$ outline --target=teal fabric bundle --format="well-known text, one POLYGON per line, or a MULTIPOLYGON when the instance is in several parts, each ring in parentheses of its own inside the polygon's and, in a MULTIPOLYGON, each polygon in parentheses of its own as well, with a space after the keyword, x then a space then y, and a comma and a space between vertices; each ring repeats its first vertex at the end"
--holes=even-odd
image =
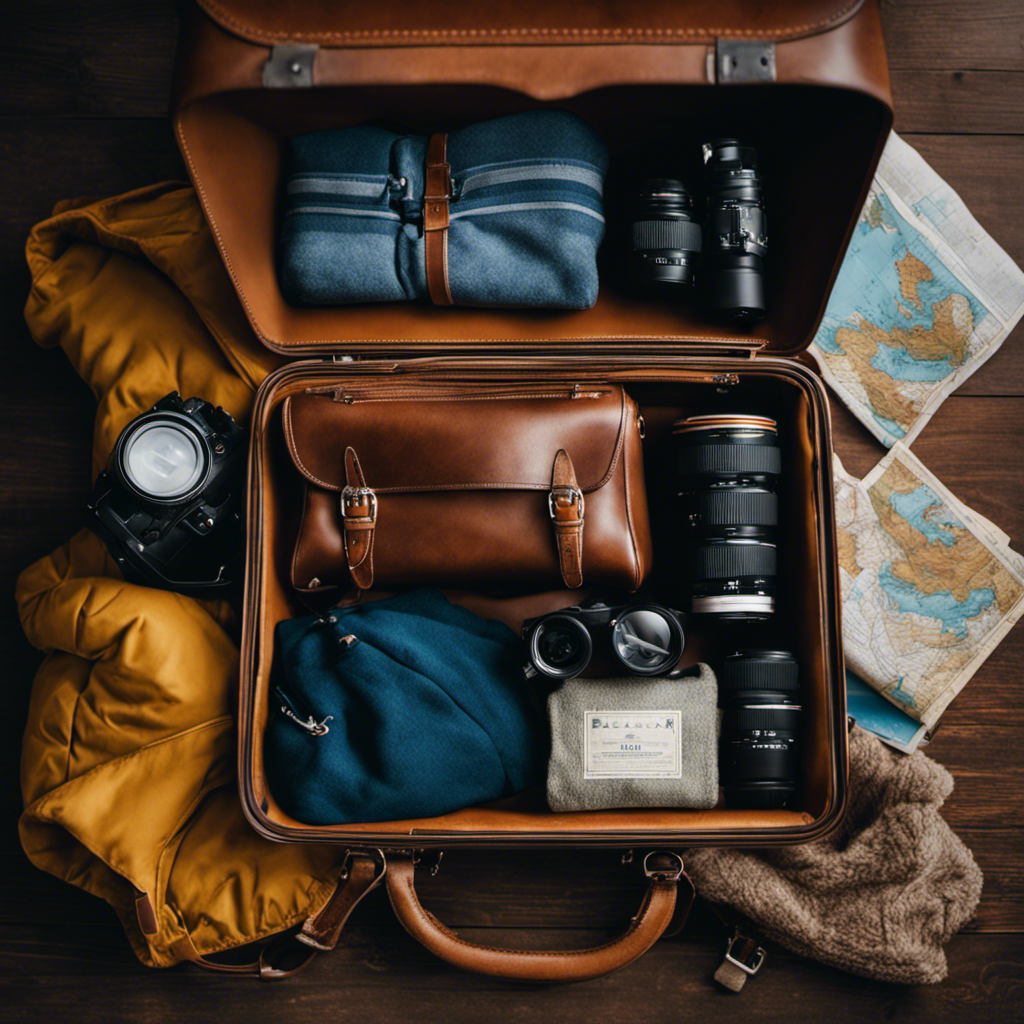
POLYGON ((313 616, 281 622, 275 632, 274 690, 264 749, 265 772, 276 801, 295 819, 313 825, 382 821, 438 815, 543 784, 548 748, 547 728, 542 702, 529 690, 524 678, 522 641, 503 623, 485 620, 448 601, 438 590, 422 589, 392 598, 332 610, 327 620, 313 616))
MULTIPOLYGON (((584 120, 562 111, 530 111, 473 125, 448 134, 447 153, 453 181, 448 238, 449 285, 455 305, 590 308, 598 292, 596 253, 604 232, 602 189, 608 156, 603 142, 584 120)), ((298 135, 289 140, 278 262, 279 282, 286 299, 296 304, 320 305, 407 300, 428 297, 422 217, 427 136, 403 135, 370 125, 298 135)))

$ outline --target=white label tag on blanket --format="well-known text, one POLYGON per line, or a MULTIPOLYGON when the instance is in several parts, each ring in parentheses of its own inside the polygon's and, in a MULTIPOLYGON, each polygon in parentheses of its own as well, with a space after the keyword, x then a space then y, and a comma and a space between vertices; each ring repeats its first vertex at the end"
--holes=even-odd
POLYGON ((681 778, 681 759, 680 710, 652 711, 598 711, 584 711, 584 779, 632 778, 681 778))

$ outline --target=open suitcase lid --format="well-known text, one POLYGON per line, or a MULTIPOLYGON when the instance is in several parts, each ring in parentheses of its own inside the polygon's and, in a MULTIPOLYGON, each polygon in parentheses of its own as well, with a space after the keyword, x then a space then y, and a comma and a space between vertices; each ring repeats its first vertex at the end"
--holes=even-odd
POLYGON ((255 333, 268 348, 289 355, 600 351, 765 351, 784 356, 801 352, 814 337, 892 122, 891 98, 876 0, 713 0, 682 4, 672 0, 608 4, 585 0, 506 0, 444 8, 443 24, 430 0, 383 5, 343 0, 282 4, 269 0, 199 0, 184 11, 174 95, 177 138, 224 262, 255 333), (753 331, 740 330, 700 317, 683 302, 649 302, 603 278, 595 307, 579 312, 442 307, 413 303, 327 307, 290 306, 281 295, 274 267, 282 141, 293 134, 387 118, 424 134, 543 105, 574 111, 596 126, 622 164, 636 145, 733 133, 752 141, 761 156, 771 232, 768 316, 753 331))

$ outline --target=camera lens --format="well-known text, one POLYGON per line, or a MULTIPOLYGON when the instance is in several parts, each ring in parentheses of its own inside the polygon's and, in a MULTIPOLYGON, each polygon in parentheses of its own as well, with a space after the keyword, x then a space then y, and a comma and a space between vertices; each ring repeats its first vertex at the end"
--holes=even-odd
POLYGON ((765 314, 764 259, 767 252, 767 229, 757 157, 754 149, 730 138, 723 138, 704 145, 704 154, 708 211, 706 220, 707 246, 705 252, 702 282, 709 306, 741 322, 760 319, 765 314))
POLYGON ((616 656, 632 673, 640 675, 654 675, 671 670, 682 656, 685 641, 682 627, 676 618, 660 610, 651 608, 633 608, 623 612, 615 622, 612 633, 613 646, 616 656))
POLYGON ((592 654, 592 642, 589 633, 584 625, 571 615, 550 615, 537 624, 530 637, 530 654, 532 663, 539 672, 556 679, 569 679, 579 674, 589 662, 592 654))
POLYGON ((694 221, 692 196, 678 179, 647 179, 637 199, 635 216, 631 225, 630 261, 632 278, 640 287, 658 287, 668 285, 685 285, 692 281, 694 270, 701 248, 701 227, 694 221))
POLYGON ((677 422, 672 429, 677 441, 679 511, 690 530, 691 543, 688 550, 691 611, 734 620, 764 620, 773 614, 777 557, 775 544, 778 510, 775 486, 782 467, 775 420, 755 414, 715 414, 696 416, 677 422))
POLYGON ((200 487, 208 470, 209 460, 203 440, 199 434, 185 423, 160 415, 152 418, 141 418, 118 447, 116 462, 125 480, 144 497, 157 502, 176 501, 200 487))
POLYGON ((783 651, 752 650, 736 653, 725 659, 720 679, 723 709, 721 751, 721 775, 727 806, 760 809, 779 809, 791 805, 797 792, 799 776, 799 729, 802 710, 799 701, 798 665, 792 654, 783 651))

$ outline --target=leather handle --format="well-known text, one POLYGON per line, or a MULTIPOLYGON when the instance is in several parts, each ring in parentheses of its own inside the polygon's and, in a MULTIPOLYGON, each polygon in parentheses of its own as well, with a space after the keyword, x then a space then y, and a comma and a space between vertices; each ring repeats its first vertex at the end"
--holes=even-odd
POLYGON ((563 983, 590 980, 610 973, 631 963, 652 947, 673 921, 677 898, 677 883, 682 878, 688 880, 682 870, 682 862, 673 854, 679 865, 678 871, 648 872, 650 883, 639 910, 624 933, 613 941, 593 948, 567 951, 516 950, 479 946, 462 939, 422 907, 414 887, 414 863, 409 857, 390 859, 386 877, 387 890, 394 911, 405 929, 433 953, 456 967, 504 979, 545 983, 563 983))

